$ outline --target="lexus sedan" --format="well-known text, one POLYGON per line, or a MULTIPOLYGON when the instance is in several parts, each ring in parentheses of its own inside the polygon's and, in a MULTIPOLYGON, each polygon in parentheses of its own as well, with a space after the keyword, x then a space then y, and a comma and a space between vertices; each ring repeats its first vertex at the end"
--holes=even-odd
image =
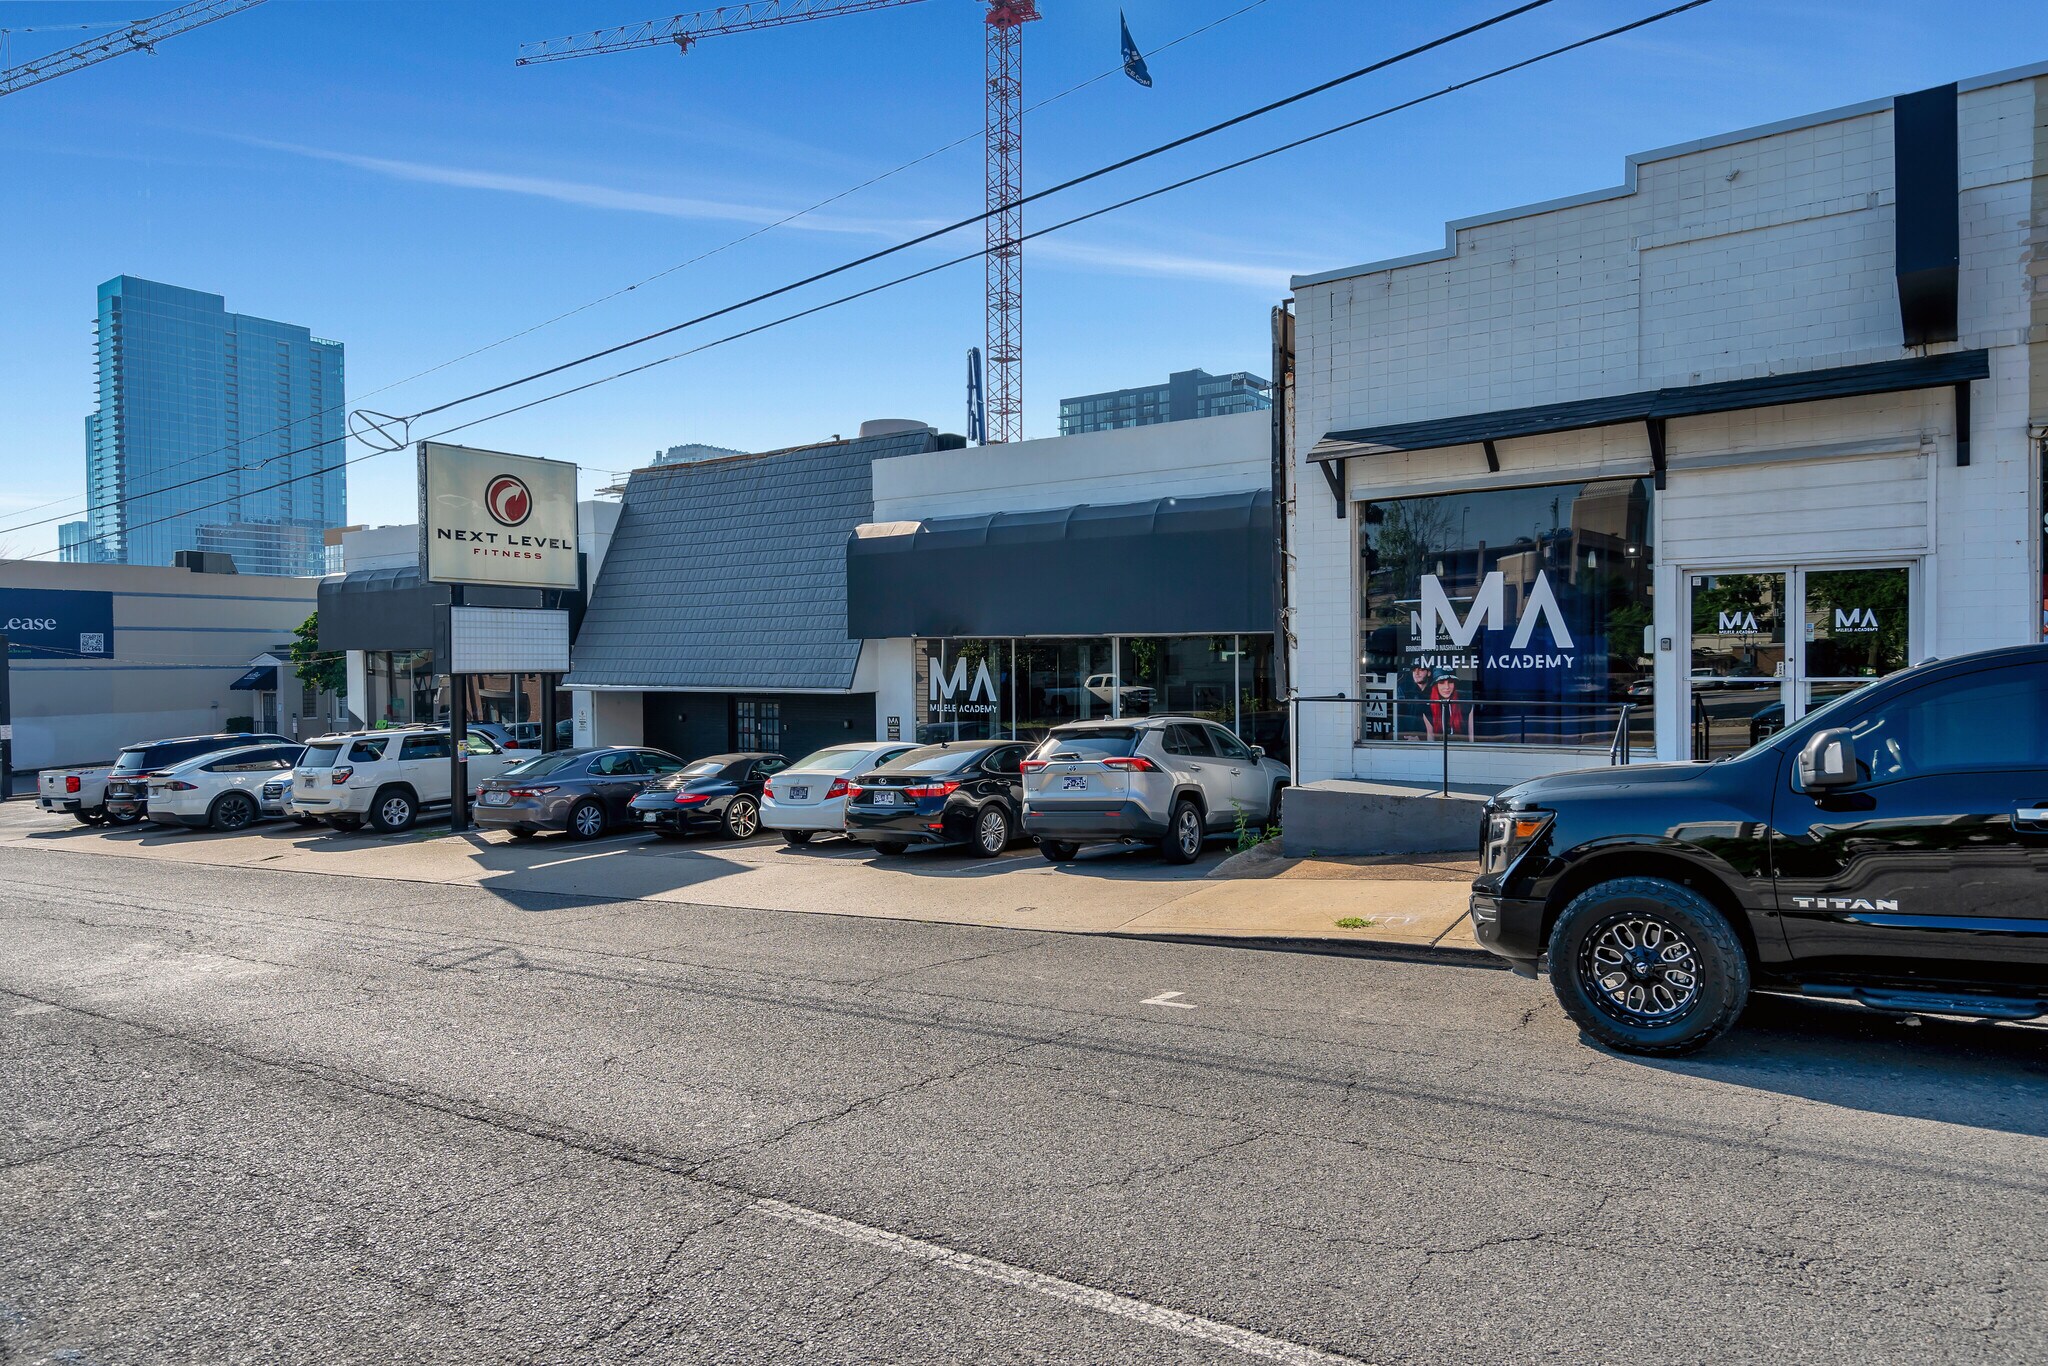
POLYGON ((911 750, 861 776, 852 785, 845 810, 845 833, 850 840, 875 847, 884 855, 901 854, 913 844, 963 845, 976 856, 992 858, 1002 854, 1021 831, 1022 761, 1031 745, 1016 741, 965 741, 931 745, 911 750))
POLYGON ((696 832, 716 830, 733 839, 749 838, 759 830, 763 790, 767 780, 789 766, 782 755, 762 752, 713 755, 690 763, 679 771, 652 782, 630 803, 632 817, 644 828, 664 838, 680 838, 696 832))
POLYGON ((543 831, 565 832, 575 839, 593 839, 613 828, 636 822, 630 804, 650 782, 682 771, 684 761, 660 750, 616 746, 541 754, 521 762, 481 784, 472 814, 480 827, 508 830, 515 839, 527 839, 543 831))
POLYGON ((854 777, 878 767, 917 747, 909 743, 899 741, 882 743, 871 742, 829 746, 800 759, 775 776, 764 787, 761 814, 762 827, 780 832, 785 842, 793 846, 807 844, 817 833, 842 833, 845 823, 845 804, 854 777))

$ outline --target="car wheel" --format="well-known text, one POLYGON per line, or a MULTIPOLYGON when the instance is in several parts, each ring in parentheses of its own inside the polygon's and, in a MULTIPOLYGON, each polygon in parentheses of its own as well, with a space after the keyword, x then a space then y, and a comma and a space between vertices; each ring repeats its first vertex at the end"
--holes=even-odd
POLYGON ((578 840, 587 840, 596 838, 605 832, 606 822, 603 807, 594 801, 584 801, 578 803, 570 812, 567 824, 567 830, 571 837, 578 840))
POLYGON ((139 810, 117 812, 110 809, 103 809, 103 817, 108 824, 115 826, 126 826, 134 824, 143 818, 143 813, 139 810))
POLYGON ((976 817, 974 839, 971 845, 972 852, 981 858, 993 858, 1001 855, 1009 846, 1011 835, 1011 824, 1007 811, 1000 805, 990 805, 976 817))
POLYGON ((103 810, 79 810, 71 813, 78 822, 84 825, 93 826, 101 824, 106 818, 103 810))
POLYGON ((256 821, 259 813, 254 802, 246 795, 240 792, 228 792, 217 799, 209 815, 208 826, 217 831, 230 832, 245 829, 256 821))
POLYGON ((363 822, 361 818, 353 815, 345 815, 322 818, 329 827, 340 832, 351 833, 361 830, 363 822))
POLYGON ((304 814, 295 814, 290 818, 299 825, 309 827, 320 823, 320 817, 304 814))
POLYGON ((1039 839, 1038 843, 1041 852, 1047 860, 1055 863, 1069 861, 1077 856, 1079 845, 1071 841, 1039 839))
POLYGON ((896 856, 904 854, 909 847, 907 842, 899 841, 880 841, 874 846, 881 856, 896 856))
POLYGON ((1266 821, 1266 825, 1278 827, 1281 823, 1281 817, 1286 789, 1286 784, 1275 784, 1271 794, 1266 821))
POLYGON ((1162 854, 1166 862, 1183 865, 1193 862, 1200 854, 1205 836, 1201 811, 1191 799, 1183 798, 1174 804, 1169 820, 1167 833, 1161 841, 1162 854))
POLYGON ((750 797, 742 795, 733 798, 728 804, 723 816, 723 829, 727 837, 734 839, 749 838, 759 830, 759 805, 750 797))
POLYGON ((379 791, 373 799, 370 822, 381 833, 397 833, 410 829, 417 819, 416 804, 411 794, 403 788, 389 787, 379 791))
POLYGON ((515 841, 527 841, 535 838, 538 832, 527 828, 511 827, 508 832, 515 841))
POLYGON ((1616 1051, 1650 1055, 1675 1055, 1697 1050, 1731 1028, 1743 1009, 1751 988, 1750 964, 1732 926, 1706 899, 1675 882, 1636 876, 1598 884, 1577 896, 1559 917, 1548 942, 1552 987, 1564 1008, 1587 1035, 1616 1051))
POLYGON ((781 833, 786 844, 793 847, 806 845, 811 842, 815 832, 806 830, 786 830, 781 833))

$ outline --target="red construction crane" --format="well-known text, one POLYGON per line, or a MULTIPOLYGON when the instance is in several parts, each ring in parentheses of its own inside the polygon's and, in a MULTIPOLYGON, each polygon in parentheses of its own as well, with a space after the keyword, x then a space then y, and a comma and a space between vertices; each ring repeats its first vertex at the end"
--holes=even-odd
MULTIPOLYGON (((1017 203, 1022 193, 1022 25, 1040 18, 1034 0, 986 0, 985 239, 987 442, 1019 441, 1022 435, 1022 282, 1021 211, 1017 203)), ((516 64, 526 65, 670 44, 685 52, 703 38, 923 2, 919 0, 758 0, 748 3, 522 45, 516 64)))

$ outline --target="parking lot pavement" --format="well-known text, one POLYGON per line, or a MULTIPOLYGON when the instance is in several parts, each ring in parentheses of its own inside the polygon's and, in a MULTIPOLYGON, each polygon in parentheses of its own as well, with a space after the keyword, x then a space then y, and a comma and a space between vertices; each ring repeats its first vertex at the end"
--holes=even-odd
POLYGON ((1461 863, 1402 870, 1352 866, 1369 861, 1324 860, 1217 877, 1226 850, 1219 842, 1192 866, 1168 866, 1151 849, 1106 846, 1054 866, 1027 844, 989 861, 952 849, 915 849, 891 857, 830 837, 792 848, 772 834, 734 843, 712 835, 667 842, 630 829, 589 843, 556 836, 516 842, 502 832, 449 833, 445 820, 391 837, 272 822, 232 835, 157 827, 93 828, 45 815, 24 804, 0 806, 0 849, 13 844, 149 860, 470 886, 501 895, 536 892, 571 898, 678 902, 739 908, 1091 933, 1323 940, 1472 947, 1469 930, 1461 923, 1470 871, 1461 863))
POLYGON ((1538 983, 1454 966, 654 902, 628 902, 79 854, 13 841, 0 860, 0 1360, 43 1363, 819 1361, 1360 1362, 2038 1361, 2048 1358, 2048 1266, 2037 1245, 2048 1185, 2048 1030, 1900 1022, 1840 1005, 1759 1000, 1730 1037, 1694 1059, 1646 1062, 1588 1049, 1538 983))

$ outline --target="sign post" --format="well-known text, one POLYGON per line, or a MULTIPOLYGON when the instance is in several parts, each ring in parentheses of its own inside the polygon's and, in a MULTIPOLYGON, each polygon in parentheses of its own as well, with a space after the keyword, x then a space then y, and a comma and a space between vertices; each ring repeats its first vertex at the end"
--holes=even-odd
POLYGON ((8 800, 12 795, 13 777, 12 756, 13 730, 11 706, 11 669, 9 661, 9 637, 0 634, 0 803, 8 800))

